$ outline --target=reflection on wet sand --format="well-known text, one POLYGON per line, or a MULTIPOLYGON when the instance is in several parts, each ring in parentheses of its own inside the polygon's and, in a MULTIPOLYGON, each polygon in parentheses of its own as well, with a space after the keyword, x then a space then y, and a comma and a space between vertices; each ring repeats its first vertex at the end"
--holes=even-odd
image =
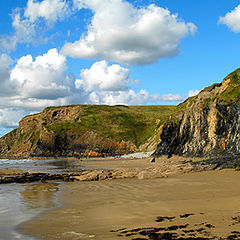
POLYGON ((59 189, 57 183, 47 183, 43 184, 39 183, 33 183, 35 184, 30 184, 26 185, 23 191, 20 191, 22 198, 23 201, 31 208, 51 208, 55 206, 56 204, 55 199, 56 193, 59 189))
POLYGON ((20 229, 20 224, 24 223, 34 217, 40 213, 44 210, 57 206, 56 201, 56 194, 59 190, 59 186, 58 183, 35 183, 33 184, 2 184, 0 187, 0 240, 17 240, 21 239, 28 240, 34 240, 35 238, 31 236, 24 235, 22 233, 15 231, 20 229))

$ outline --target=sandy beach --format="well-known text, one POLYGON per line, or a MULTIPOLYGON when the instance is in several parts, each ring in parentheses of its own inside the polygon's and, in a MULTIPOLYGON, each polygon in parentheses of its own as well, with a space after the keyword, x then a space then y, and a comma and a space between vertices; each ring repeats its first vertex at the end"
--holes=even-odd
MULTIPOLYGON (((127 239, 177 239, 181 237, 186 240, 190 237, 202 237, 202 239, 217 239, 221 237, 225 238, 229 236, 237 237, 232 239, 240 239, 240 172, 233 170, 218 170, 214 171, 197 172, 173 175, 166 178, 150 179, 146 180, 130 179, 107 180, 95 182, 85 182, 63 183, 60 185, 61 192, 59 200, 64 206, 46 212, 38 216, 32 220, 19 226, 19 230, 42 239, 77 239, 89 239, 104 240, 127 239)), ((100 164, 103 169, 114 169, 126 164, 125 160, 116 160, 112 166, 108 161, 102 160, 105 164, 100 164)), ((149 164, 149 159, 144 159, 140 160, 132 160, 127 162, 133 167, 149 164)), ((99 162, 91 161, 87 166, 95 167, 99 166, 99 162)))

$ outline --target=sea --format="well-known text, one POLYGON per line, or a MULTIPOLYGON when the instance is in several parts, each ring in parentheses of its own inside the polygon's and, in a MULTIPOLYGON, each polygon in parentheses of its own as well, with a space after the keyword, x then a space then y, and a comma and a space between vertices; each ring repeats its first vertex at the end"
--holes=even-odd
MULTIPOLYGON (((60 204, 57 200, 57 196, 60 191, 60 182, 51 182, 47 183, 37 183, 15 184, 17 183, 9 184, 0 184, 0 240, 37 240, 34 237, 25 235, 17 231, 18 226, 23 223, 30 220, 39 214, 46 210, 60 206, 60 204)), ((25 171, 33 172, 56 173, 64 173, 84 170, 84 167, 80 165, 78 160, 70 159, 49 159, 45 160, 27 159, 20 159, 16 160, 6 159, 0 159, 0 169, 12 168, 15 169, 21 169, 25 171)))

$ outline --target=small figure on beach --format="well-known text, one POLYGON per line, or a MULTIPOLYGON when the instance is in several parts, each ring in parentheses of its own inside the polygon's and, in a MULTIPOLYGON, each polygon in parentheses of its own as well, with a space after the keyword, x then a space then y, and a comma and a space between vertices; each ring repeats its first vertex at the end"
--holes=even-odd
POLYGON ((151 161, 151 163, 155 163, 155 156, 151 161))

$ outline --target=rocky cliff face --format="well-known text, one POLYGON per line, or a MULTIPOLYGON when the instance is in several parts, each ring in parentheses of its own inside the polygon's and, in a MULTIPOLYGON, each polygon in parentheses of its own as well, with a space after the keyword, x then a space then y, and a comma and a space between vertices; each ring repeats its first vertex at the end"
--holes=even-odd
POLYGON ((233 156, 240 155, 240 70, 238 69, 225 78, 222 83, 213 85, 203 90, 196 96, 188 99, 183 103, 181 105, 183 110, 177 113, 172 115, 164 125, 160 138, 161 140, 154 155, 168 155, 169 157, 174 154, 182 156, 201 157, 233 156))

